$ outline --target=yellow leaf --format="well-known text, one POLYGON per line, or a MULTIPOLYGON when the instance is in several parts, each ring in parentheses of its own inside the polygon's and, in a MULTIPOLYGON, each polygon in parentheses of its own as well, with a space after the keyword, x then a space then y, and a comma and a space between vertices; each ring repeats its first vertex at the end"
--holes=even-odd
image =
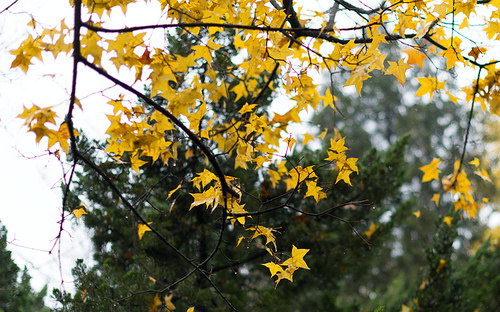
POLYGON ((218 180, 217 176, 210 171, 206 169, 205 168, 203 172, 197 174, 198 176, 193 178, 191 181, 195 187, 196 187, 200 190, 204 189, 205 187, 213 181, 218 181, 218 180))
POLYGON ((477 175, 483 179, 484 180, 492 183, 493 182, 486 171, 483 169, 479 170, 476 170, 475 173, 477 175))
POLYGON ((185 312, 194 312, 194 308, 196 307, 192 307, 186 310, 188 311, 185 312))
POLYGON ((208 208, 215 204, 216 205, 212 208, 212 212, 217 206, 219 193, 213 188, 215 187, 210 187, 210 188, 202 193, 189 193, 192 197, 193 195, 194 200, 189 209, 190 210, 194 207, 206 204, 208 208))
POLYGON ((327 134, 328 132, 328 130, 326 127, 325 130, 320 134, 318 136, 322 141, 327 134))
POLYGON ((244 236, 240 236, 238 239, 237 246, 236 244, 237 247, 241 244, 242 240, 246 239, 245 238, 244 236))
POLYGON ((168 199, 178 190, 181 188, 181 184, 180 183, 177 187, 169 192, 167 198, 168 199))
POLYGON ((421 214, 420 210, 417 211, 412 213, 417 217, 418 218, 419 218, 421 214))
POLYGON ((439 272, 446 264, 446 260, 440 259, 439 264, 436 270, 436 272, 438 272, 439 274, 439 272))
POLYGON ((325 193, 321 191, 323 189, 322 188, 317 186, 316 181, 306 181, 307 191, 306 196, 305 194, 304 198, 311 196, 313 196, 317 204, 320 200, 327 197, 325 193))
POLYGON ((434 194, 432 198, 432 201, 434 201, 436 205, 436 207, 439 207, 440 194, 434 194))
POLYGON ((401 312, 413 312, 413 310, 405 305, 402 305, 402 309, 401 312))
POLYGON ((434 91, 438 91, 444 89, 446 82, 439 82, 437 78, 433 78, 430 76, 426 78, 417 78, 421 85, 416 94, 416 96, 422 96, 428 93, 429 93, 430 98, 432 99, 434 91))
POLYGON ((460 56, 457 51, 451 48, 448 49, 442 53, 442 56, 445 57, 447 65, 447 70, 454 66, 459 59, 460 56))
POLYGON ((307 253, 310 249, 298 249, 296 246, 292 245, 292 257, 288 259, 284 262, 281 264, 284 266, 289 266, 291 265, 298 268, 301 268, 309 270, 310 269, 307 265, 303 258, 307 253))
POLYGON ((337 100, 337 97, 333 95, 329 87, 326 91, 324 98, 323 96, 323 101, 324 107, 331 106, 334 110, 335 108, 334 102, 337 100))
POLYGON ((78 218, 76 219, 80 219, 83 214, 87 214, 87 210, 86 212, 85 208, 81 207, 81 208, 74 209, 71 213, 75 215, 78 218))
POLYGON ((270 271, 271 275, 271 277, 275 276, 277 273, 283 271, 283 268, 279 265, 275 263, 271 262, 267 262, 269 263, 262 264, 262 265, 267 267, 270 271))
POLYGON ((404 86, 406 79, 406 71, 411 68, 413 67, 407 63, 402 59, 401 59, 397 62, 398 63, 389 61, 389 65, 391 65, 387 69, 385 73, 387 75, 394 75, 398 81, 399 82, 404 86))
POLYGON ((311 135, 307 133, 306 134, 305 132, 304 137, 302 144, 305 146, 309 141, 314 140, 314 137, 311 135))
POLYGON ((449 226, 451 226, 451 221, 455 218, 448 216, 444 218, 443 222, 447 224, 449 226))
POLYGON ((155 312, 159 310, 158 309, 162 304, 161 300, 159 299, 158 294, 156 294, 152 301, 149 305, 150 309, 149 311, 151 312, 155 312))
POLYGON ((373 234, 379 227, 380 226, 377 226, 372 222, 370 226, 370 229, 367 231, 363 233, 368 238, 370 238, 373 234))
POLYGON ((257 104, 253 104, 249 105, 247 102, 239 111, 240 114, 242 115, 248 112, 252 112, 255 106, 257 106, 257 104))
POLYGON ((151 230, 148 225, 151 223, 152 225, 152 222, 148 222, 148 224, 147 226, 146 224, 141 224, 143 223, 138 224, 137 229, 138 227, 138 234, 140 241, 146 232, 151 230))
POLYGON ((175 305, 171 302, 173 295, 174 294, 170 294, 169 296, 165 295, 164 300, 165 298, 165 306, 169 312, 176 309, 175 305))
POLYGON ((409 56, 408 57, 407 63, 410 64, 417 64, 423 71, 423 63, 426 56, 424 53, 420 53, 418 49, 412 49, 406 49, 401 51, 405 53, 409 56))
POLYGON ((254 231, 253 235, 250 239, 252 240, 257 237, 261 235, 265 236, 266 237, 266 241, 265 245, 270 244, 268 243, 273 243, 276 251, 276 239, 273 233, 271 232, 275 231, 271 228, 263 227, 265 226, 254 226, 247 229, 247 230, 254 231))
POLYGON ((474 160, 469 162, 469 164, 472 164, 476 166, 477 167, 478 167, 480 163, 479 164, 479 160, 476 156, 474 159, 474 160))
POLYGON ((149 162, 141 160, 140 160, 138 156, 139 155, 135 155, 130 159, 131 167, 139 176, 140 174, 140 167, 149 162))
POLYGON ((342 180, 346 183, 352 186, 349 175, 354 171, 350 170, 341 170, 338 175, 335 183, 337 183, 341 180, 342 180))
POLYGON ((430 181, 434 179, 439 181, 439 174, 441 171, 437 169, 440 163, 441 162, 439 158, 434 158, 432 162, 428 165, 420 167, 419 169, 424 172, 423 179, 422 177, 422 182, 426 182, 430 181))

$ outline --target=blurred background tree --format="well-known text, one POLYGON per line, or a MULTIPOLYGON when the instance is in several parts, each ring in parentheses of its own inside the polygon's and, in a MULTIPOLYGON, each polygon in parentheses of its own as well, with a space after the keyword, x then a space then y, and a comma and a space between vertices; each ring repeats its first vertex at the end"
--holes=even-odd
POLYGON ((35 291, 31 288, 30 281, 31 277, 29 275, 26 268, 21 272, 20 268, 14 262, 11 255, 11 251, 7 250, 7 232, 4 226, 0 225, 0 312, 46 312, 50 310, 44 305, 44 298, 48 292, 45 286, 39 293, 35 291))

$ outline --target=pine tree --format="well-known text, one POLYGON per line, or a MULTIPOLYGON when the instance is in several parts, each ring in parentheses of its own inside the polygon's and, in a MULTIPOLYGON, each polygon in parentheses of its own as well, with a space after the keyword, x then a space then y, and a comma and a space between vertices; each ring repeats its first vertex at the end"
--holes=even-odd
POLYGON ((1 226, 0 231, 0 312, 37 312, 50 311, 45 305, 44 301, 47 291, 46 287, 39 292, 35 292, 31 287, 30 282, 30 277, 25 267, 21 274, 20 268, 16 265, 11 256, 11 251, 7 250, 7 232, 4 226, 1 226))

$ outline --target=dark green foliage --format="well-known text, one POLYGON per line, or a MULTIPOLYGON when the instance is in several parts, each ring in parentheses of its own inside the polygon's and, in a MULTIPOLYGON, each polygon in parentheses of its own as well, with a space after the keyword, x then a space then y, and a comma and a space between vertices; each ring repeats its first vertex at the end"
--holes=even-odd
POLYGON ((11 257, 11 252, 6 249, 7 245, 7 233, 5 227, 1 225, 0 230, 0 312, 23 312, 48 311, 49 309, 45 307, 43 300, 47 292, 46 288, 42 289, 39 293, 33 291, 30 285, 30 281, 31 277, 29 276, 26 268, 22 271, 22 275, 20 277, 20 269, 14 262, 11 257))

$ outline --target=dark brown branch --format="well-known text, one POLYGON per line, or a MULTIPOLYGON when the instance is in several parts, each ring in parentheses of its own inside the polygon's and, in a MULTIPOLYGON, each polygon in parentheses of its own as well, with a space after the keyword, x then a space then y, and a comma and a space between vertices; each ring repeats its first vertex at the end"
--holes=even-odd
MULTIPOLYGON (((203 27, 218 27, 228 29, 240 29, 253 30, 265 32, 281 32, 286 35, 289 33, 293 33, 295 38, 304 37, 309 37, 322 39, 333 43, 346 44, 354 39, 354 43, 361 44, 370 43, 374 40, 371 38, 363 38, 341 39, 327 34, 324 29, 314 28, 307 28, 300 26, 296 28, 269 27, 253 25, 223 24, 217 23, 185 23, 169 24, 147 25, 132 27, 128 27, 117 29, 102 28, 88 23, 81 24, 90 30, 97 32, 112 33, 123 33, 143 30, 177 28, 178 27, 182 28, 203 27)), ((413 39, 417 34, 409 34, 404 36, 398 35, 386 35, 385 39, 389 41, 394 41, 404 39, 413 39)))
POLYGON ((14 1, 4 9, 1 11, 0 10, 0 14, 1 14, 8 10, 15 4, 19 1, 17 0, 14 1))

